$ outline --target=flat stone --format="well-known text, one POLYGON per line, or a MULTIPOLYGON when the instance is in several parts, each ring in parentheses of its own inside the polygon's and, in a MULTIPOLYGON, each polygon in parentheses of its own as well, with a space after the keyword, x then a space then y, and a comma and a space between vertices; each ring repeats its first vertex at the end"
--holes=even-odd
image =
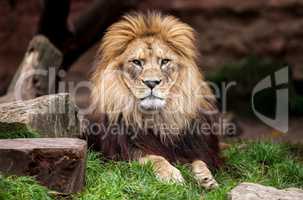
POLYGON ((5 175, 32 176, 39 182, 50 189, 62 193, 71 193, 80 192, 84 186, 87 146, 86 141, 72 138, 38 138, 36 139, 16 139, 0 140, 0 172, 5 175))
POLYGON ((233 189, 231 191, 229 194, 229 199, 232 200, 302 200, 303 198, 303 190, 296 188, 291 188, 280 190, 273 187, 265 186, 259 184, 251 183, 241 183, 241 184, 237 186, 233 189))

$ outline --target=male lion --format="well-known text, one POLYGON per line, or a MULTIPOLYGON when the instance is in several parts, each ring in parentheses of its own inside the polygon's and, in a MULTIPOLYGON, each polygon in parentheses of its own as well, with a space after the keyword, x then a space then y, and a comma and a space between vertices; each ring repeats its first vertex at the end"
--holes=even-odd
POLYGON ((217 111, 214 105, 214 98, 196 64, 197 56, 194 30, 188 25, 171 16, 165 16, 155 12, 144 15, 140 14, 125 15, 122 20, 112 25, 107 31, 103 39, 96 61, 96 70, 92 78, 93 85, 92 100, 98 107, 99 113, 98 117, 103 128, 96 134, 92 134, 88 139, 95 149, 101 152, 105 157, 110 159, 137 160, 141 163, 151 162, 157 175, 160 180, 181 182, 184 180, 179 170, 172 165, 176 163, 189 163, 197 182, 207 189, 213 188, 218 185, 208 168, 217 168, 221 162, 218 153, 218 141, 215 135, 218 131, 211 126, 218 121, 217 111))

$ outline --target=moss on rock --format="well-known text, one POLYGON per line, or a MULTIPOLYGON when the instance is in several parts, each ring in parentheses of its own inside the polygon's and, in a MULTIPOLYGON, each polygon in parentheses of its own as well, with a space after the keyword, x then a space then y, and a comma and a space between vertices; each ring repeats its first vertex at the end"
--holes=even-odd
POLYGON ((39 135, 36 131, 32 130, 24 124, 20 123, 6 123, 0 122, 0 139, 5 139, 24 138, 35 138, 39 137, 39 135))

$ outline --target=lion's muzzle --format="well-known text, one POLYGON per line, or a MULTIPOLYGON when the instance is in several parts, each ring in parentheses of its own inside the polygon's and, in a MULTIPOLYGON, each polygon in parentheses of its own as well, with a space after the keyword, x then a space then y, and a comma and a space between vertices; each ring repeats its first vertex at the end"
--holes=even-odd
POLYGON ((149 94, 149 96, 142 99, 141 98, 140 104, 140 108, 144 109, 142 110, 151 111, 159 110, 163 108, 164 108, 165 104, 165 100, 155 96, 151 94, 150 96, 149 94))

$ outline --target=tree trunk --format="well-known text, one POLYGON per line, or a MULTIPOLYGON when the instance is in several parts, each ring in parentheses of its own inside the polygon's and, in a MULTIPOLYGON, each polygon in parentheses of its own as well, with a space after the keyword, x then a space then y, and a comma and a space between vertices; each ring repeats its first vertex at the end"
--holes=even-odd
POLYGON ((17 100, 26 100, 35 98, 43 95, 55 93, 56 80, 56 75, 58 70, 61 65, 63 60, 63 56, 61 52, 44 36, 39 35, 34 37, 30 43, 27 51, 22 62, 11 83, 8 89, 7 95, 0 98, 0 103, 17 100))
POLYGON ((129 10, 136 7, 139 0, 127 0, 123 1, 117 0, 95 0, 86 11, 83 12, 77 20, 69 25, 67 21, 70 9, 70 0, 55 1, 53 0, 42 0, 42 13, 39 22, 39 26, 37 32, 38 35, 34 37, 29 46, 22 63, 9 88, 7 95, 0 98, 0 103, 18 100, 26 100, 48 94, 55 93, 58 82, 57 71, 60 69, 68 70, 74 62, 94 44, 101 39, 107 27, 120 17, 124 13, 129 10))

